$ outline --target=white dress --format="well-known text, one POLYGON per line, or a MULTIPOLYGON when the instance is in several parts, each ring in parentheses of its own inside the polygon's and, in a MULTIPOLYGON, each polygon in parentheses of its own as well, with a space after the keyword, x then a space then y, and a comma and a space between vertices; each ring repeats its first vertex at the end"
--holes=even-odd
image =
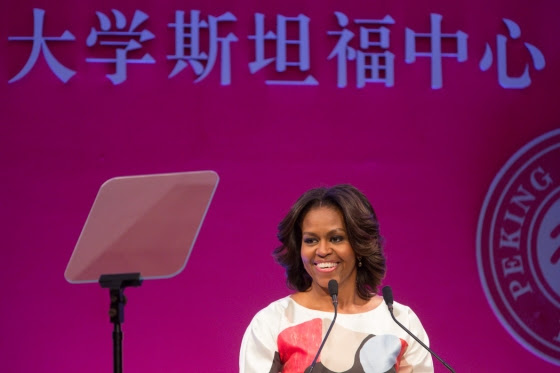
MULTIPOLYGON (((357 314, 339 314, 314 368, 313 373, 376 373, 399 372, 430 373, 434 371, 431 355, 394 322, 384 302, 382 303, 373 310, 357 314)), ((334 316, 334 312, 315 311, 301 306, 288 296, 274 302, 256 314, 247 329, 242 340, 239 364, 241 373, 303 373, 312 362, 334 316)), ((429 346, 429 339, 419 319, 410 308, 396 302, 393 304, 395 317, 425 344, 429 346)))

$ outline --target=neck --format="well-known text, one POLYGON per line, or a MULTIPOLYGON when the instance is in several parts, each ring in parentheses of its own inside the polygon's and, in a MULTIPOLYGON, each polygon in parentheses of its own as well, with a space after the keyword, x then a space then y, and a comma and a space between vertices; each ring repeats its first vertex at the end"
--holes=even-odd
MULTIPOLYGON (((366 300, 359 297, 357 291, 350 294, 346 292, 341 293, 339 290, 337 313, 346 314, 352 314, 366 312, 376 307, 383 302, 381 296, 375 296, 370 299, 366 300)), ((296 302, 305 307, 310 309, 327 312, 333 312, 334 308, 331 296, 326 292, 316 292, 312 287, 308 291, 295 293, 291 296, 296 302)))
POLYGON ((338 311, 341 313, 355 313, 360 311, 364 305, 368 304, 368 300, 361 299, 356 289, 350 293, 340 294, 338 301, 338 311))
MULTIPOLYGON (((339 288, 338 296, 338 311, 344 313, 350 313, 358 306, 360 306, 368 302, 359 297, 357 290, 355 286, 346 286, 339 288)), ((327 289, 322 288, 313 284, 311 288, 307 293, 310 301, 315 306, 312 307, 326 311, 330 311, 333 309, 332 298, 327 289)))

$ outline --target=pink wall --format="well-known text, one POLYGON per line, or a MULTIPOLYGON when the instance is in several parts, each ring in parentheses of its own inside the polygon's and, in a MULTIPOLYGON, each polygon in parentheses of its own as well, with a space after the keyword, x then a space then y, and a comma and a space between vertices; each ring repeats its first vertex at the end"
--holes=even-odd
MULTIPOLYGON (((105 180, 117 176, 211 169, 220 174, 220 183, 185 271, 170 280, 146 281, 139 289, 128 289, 124 328, 124 370, 130 372, 235 372, 241 335, 255 312, 286 293, 283 271, 272 259, 277 224, 303 190, 325 184, 352 183, 367 194, 378 213, 386 243, 389 271, 384 283, 392 286, 397 300, 414 308, 430 335, 432 347, 459 372, 551 372, 559 367, 529 351, 499 321, 481 284, 476 252, 477 223, 488 188, 506 161, 531 140, 559 127, 560 108, 556 91, 560 83, 560 52, 556 38, 560 5, 555 1, 426 1, 374 2, 236 1, 135 1, 57 2, 24 0, 0 3, 0 113, 0 163, 3 173, 0 206, 3 242, 0 252, 0 370, 4 372, 100 372, 112 369, 112 327, 107 316, 109 295, 97 285, 70 285, 62 276, 98 189, 105 180), (200 10, 202 19, 231 12, 238 20, 223 25, 222 37, 232 32, 239 40, 231 43, 231 85, 221 85, 219 57, 209 76, 197 83, 190 66, 169 80, 174 64, 165 57, 174 53, 174 33, 166 24, 174 22, 175 11, 184 10, 187 21, 192 9, 200 10), (348 86, 337 88, 337 59, 327 59, 338 39, 325 33, 340 30, 334 12, 341 11, 349 17, 348 29, 359 35, 354 20, 391 18, 389 51, 394 54, 394 86, 373 82, 356 88, 355 61, 349 61, 348 86), (310 70, 279 73, 272 64, 251 75, 248 65, 254 58, 254 13, 266 14, 266 27, 275 30, 274 17, 304 14, 310 18, 310 70), (127 80, 115 86, 104 75, 113 73, 115 65, 87 63, 86 58, 111 57, 111 48, 85 45, 90 29, 101 27, 95 11, 112 16, 115 7, 130 20, 136 8, 150 16, 138 29, 148 29, 156 36, 128 57, 137 59, 150 52, 155 64, 127 64, 127 80), (430 32, 430 13, 442 14, 442 33, 467 33, 468 59, 442 58, 443 88, 431 89, 430 58, 417 57, 415 63, 406 63, 405 31, 430 32), (68 29, 76 41, 47 43, 59 62, 77 73, 65 84, 55 76, 41 55, 29 73, 16 82, 7 83, 23 68, 31 52, 31 41, 8 41, 8 37, 33 35, 33 8, 45 9, 44 36, 58 37, 68 29), (520 90, 500 86, 496 37, 500 34, 507 38, 508 75, 520 77, 526 64, 532 83, 520 90), (312 86, 266 85, 266 79, 298 79, 312 74, 320 84, 312 86), (547 65, 539 71, 525 43, 530 43, 542 53, 547 65), (493 52, 493 63, 485 72, 480 69, 487 42, 493 52), (514 20, 522 34, 514 40, 502 19, 514 20)), ((545 301, 540 307, 558 318, 560 309, 545 301)), ((560 340, 555 346, 548 360, 560 361, 560 340)), ((456 52, 455 43, 444 42, 445 51, 456 52)), ((371 46, 368 53, 386 52, 371 46)), ((446 370, 436 362, 436 373, 446 370)), ((416 48, 428 52, 428 43, 416 48)), ((549 329, 560 329, 556 321, 549 329)))

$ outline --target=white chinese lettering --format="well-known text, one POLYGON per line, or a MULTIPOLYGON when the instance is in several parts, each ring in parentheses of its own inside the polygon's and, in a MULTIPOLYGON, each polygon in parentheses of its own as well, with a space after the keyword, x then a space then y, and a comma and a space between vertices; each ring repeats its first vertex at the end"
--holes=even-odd
MULTIPOLYGON (((303 72, 309 71, 310 67, 309 36, 309 19, 306 15, 301 14, 296 17, 287 17, 280 15, 277 16, 277 29, 275 34, 273 31, 265 32, 264 19, 264 14, 257 13, 255 16, 255 34, 248 37, 251 40, 255 40, 255 60, 249 63, 250 72, 253 74, 268 65, 275 60, 275 67, 277 72, 284 73, 291 67, 303 72), (266 58, 265 49, 265 42, 276 40, 276 57, 266 58), (297 38, 291 39, 288 38, 288 26, 297 27, 297 38), (297 48, 296 58, 292 60, 288 60, 288 47, 297 48)), ((301 80, 265 80, 266 85, 318 85, 317 81, 312 75, 308 75, 307 77, 301 80)))
MULTIPOLYGON (((341 31, 328 31, 327 35, 336 35, 340 36, 335 48, 331 52, 327 59, 331 59, 337 56, 337 86, 341 88, 347 86, 347 66, 346 61, 356 60, 356 84, 358 88, 364 87, 366 83, 370 82, 375 83, 382 82, 388 87, 394 86, 394 54, 387 50, 390 46, 389 29, 383 25, 392 24, 394 24, 394 20, 388 15, 380 20, 358 19, 353 21, 360 26, 359 31, 359 41, 360 51, 349 46, 349 43, 355 34, 346 28, 341 31), (381 52, 368 52, 368 48, 378 48, 385 51, 381 52), (382 25, 381 27, 367 27, 364 25, 382 25), (373 35, 376 39, 372 40, 373 35)), ((348 27, 348 16, 340 12, 334 12, 340 27, 348 27)))
POLYGON ((47 41, 75 41, 74 35, 67 30, 59 37, 47 37, 43 36, 43 29, 45 12, 43 9, 33 8, 34 26, 33 36, 29 37, 25 36, 16 36, 8 37, 8 41, 32 41, 32 51, 25 65, 14 77, 9 80, 9 84, 17 81, 29 73, 35 64, 39 56, 42 52, 49 67, 62 82, 66 83, 76 72, 62 65, 54 56, 48 48, 47 41))
POLYGON ((195 84, 206 78, 212 70, 216 62, 219 52, 220 56, 220 81, 221 85, 231 85, 231 43, 239 40, 233 33, 229 33, 224 37, 219 36, 219 22, 233 22, 237 20, 233 13, 227 12, 217 17, 213 16, 208 16, 208 22, 200 19, 200 10, 191 10, 190 15, 190 23, 184 23, 184 11, 176 11, 175 18, 175 23, 169 24, 170 27, 175 28, 175 54, 171 56, 166 56, 169 60, 178 60, 168 78, 172 78, 190 64, 197 77, 195 84), (201 51, 200 38, 202 29, 208 29, 208 53, 201 51))
POLYGON ((459 62, 463 62, 467 60, 467 34, 461 31, 454 33, 456 34, 442 33, 441 30, 442 15, 432 13, 430 17, 431 21, 431 33, 417 33, 406 27, 406 35, 405 46, 406 50, 405 59, 407 63, 415 62, 416 56, 427 57, 431 57, 431 85, 432 89, 440 89, 442 86, 442 57, 456 57, 459 62), (456 39, 457 45, 457 53, 443 53, 441 43, 443 38, 449 38, 456 39), (430 38, 430 52, 416 52, 416 38, 430 38))
MULTIPOLYGON (((507 61, 507 51, 506 49, 507 37, 503 35, 497 35, 497 51, 498 79, 499 83, 503 88, 512 89, 520 89, 528 87, 531 83, 531 79, 529 73, 529 68, 527 64, 521 76, 515 77, 510 77, 507 72, 508 68, 507 61)), ((536 70, 542 70, 545 66, 545 59, 541 51, 530 43, 524 43, 532 58, 533 64, 536 70)), ((493 54, 489 44, 486 44, 485 53, 479 64, 481 71, 487 71, 493 63, 493 54)), ((507 27, 509 32, 509 36, 513 39, 518 39, 521 34, 519 26, 513 21, 504 18, 503 20, 507 27)))
POLYGON ((112 25, 110 20, 104 13, 96 12, 100 23, 101 30, 92 29, 85 43, 91 47, 99 41, 99 45, 106 46, 116 47, 116 58, 86 58, 86 62, 99 63, 115 63, 116 67, 115 73, 106 75, 109 80, 115 85, 123 83, 127 78, 127 64, 131 63, 144 64, 153 64, 156 62, 148 52, 141 59, 131 59, 127 58, 128 52, 140 49, 143 42, 153 39, 155 37, 149 30, 136 31, 139 25, 149 18, 146 14, 136 9, 128 30, 125 30, 127 23, 125 16, 119 11, 113 8, 112 12, 115 17, 115 22, 116 30, 111 30, 112 25), (129 40, 121 40, 127 38, 129 40))

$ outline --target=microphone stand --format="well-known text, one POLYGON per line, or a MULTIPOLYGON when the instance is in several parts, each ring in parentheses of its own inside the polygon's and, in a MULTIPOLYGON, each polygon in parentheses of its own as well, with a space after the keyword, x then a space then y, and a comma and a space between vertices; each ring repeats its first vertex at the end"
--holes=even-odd
POLYGON ((391 288, 389 286, 385 286, 382 290, 384 300, 387 305, 389 311, 392 318, 399 327, 400 327, 406 332, 423 347, 433 356, 441 362, 450 372, 455 373, 454 369, 450 366, 433 351, 403 325, 395 318, 393 311, 393 296, 391 288))
POLYGON ((443 360, 434 352, 427 346, 418 338, 414 335, 398 321, 397 320, 394 315, 392 307, 389 308, 389 309, 391 316, 395 322, 413 338, 421 345, 427 350, 443 364, 447 369, 453 373, 455 373, 455 371, 443 360))
POLYGON ((338 296, 338 283, 335 279, 331 279, 328 284, 328 288, 332 301, 334 308, 334 317, 326 333, 318 350, 314 359, 313 360, 311 365, 303 373, 311 373, 314 368, 320 353, 334 325, 337 316, 338 296))
POLYGON ((110 299, 111 301, 109 313, 110 319, 114 325, 113 338, 113 349, 114 373, 122 373, 122 340, 123 336, 121 326, 124 321, 124 306, 126 303, 126 298, 124 295, 124 288, 131 286, 140 286, 142 282, 140 278, 140 273, 131 273, 127 274, 123 274, 101 275, 99 281, 102 288, 110 288, 110 299))
POLYGON ((334 317, 329 327, 321 344, 319 348, 311 366, 303 373, 311 373, 313 370, 315 366, 320 353, 334 325, 337 315, 337 303, 332 303, 334 304, 335 314, 334 312, 334 317))

